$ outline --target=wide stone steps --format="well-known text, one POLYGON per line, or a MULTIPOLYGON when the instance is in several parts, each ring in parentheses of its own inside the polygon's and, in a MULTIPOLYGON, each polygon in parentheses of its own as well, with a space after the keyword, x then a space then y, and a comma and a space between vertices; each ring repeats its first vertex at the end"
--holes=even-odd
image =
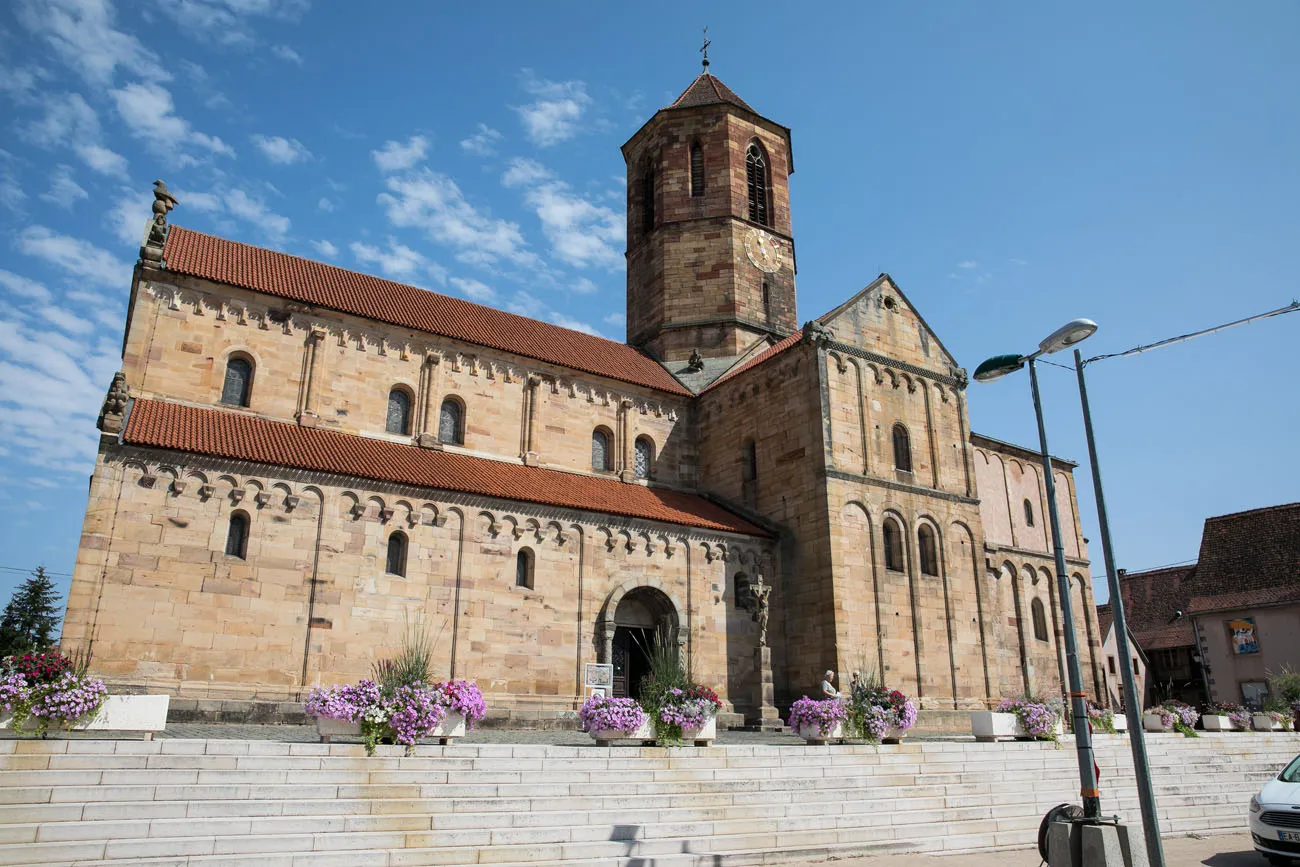
MULTIPOLYGON (((892 747, 718 747, 702 749, 515 747, 500 745, 417 748, 414 758, 390 748, 368 759, 357 746, 223 741, 0 741, 0 864, 233 865, 450 864, 689 865, 803 863, 870 852, 979 849, 1032 843, 1041 815, 1057 802, 1077 800, 1073 745, 924 742, 892 747)), ((1150 749, 1163 826, 1168 832, 1241 828, 1249 795, 1291 759, 1300 742, 1295 735, 1221 735, 1189 740, 1176 736, 1153 736, 1150 749)), ((1105 809, 1136 820, 1137 808, 1127 743, 1117 738, 1097 739, 1105 809)))

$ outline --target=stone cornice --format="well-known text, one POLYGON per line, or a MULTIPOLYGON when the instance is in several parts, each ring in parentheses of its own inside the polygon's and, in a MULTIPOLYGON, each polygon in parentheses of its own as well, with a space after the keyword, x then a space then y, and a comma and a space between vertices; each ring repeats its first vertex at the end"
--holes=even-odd
POLYGON ((947 500, 953 502, 971 505, 978 505, 980 501, 974 498, 926 487, 896 482, 874 477, 828 468, 825 475, 829 479, 869 485, 899 492, 947 500))
POLYGON ((827 350, 854 356, 883 366, 935 381, 959 389, 965 389, 967 381, 964 375, 960 377, 931 370, 894 359, 833 339, 825 340, 824 344, 827 350))
MULTIPOLYGON (((1003 553, 1041 558, 1051 561, 1055 558, 1051 551, 1039 551, 1006 545, 996 545, 985 542, 984 547, 986 554, 995 555, 1003 553)), ((1090 560, 1066 555, 1065 561, 1070 564, 1090 569, 1090 560)))

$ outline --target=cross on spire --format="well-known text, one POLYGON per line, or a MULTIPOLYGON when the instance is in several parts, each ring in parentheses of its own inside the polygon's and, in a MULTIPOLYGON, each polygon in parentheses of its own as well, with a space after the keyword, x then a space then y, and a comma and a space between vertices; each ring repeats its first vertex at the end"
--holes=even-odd
POLYGON ((699 50, 702 55, 702 63, 703 71, 707 73, 710 63, 708 56, 708 49, 712 42, 707 37, 707 25, 703 29, 703 44, 699 50))

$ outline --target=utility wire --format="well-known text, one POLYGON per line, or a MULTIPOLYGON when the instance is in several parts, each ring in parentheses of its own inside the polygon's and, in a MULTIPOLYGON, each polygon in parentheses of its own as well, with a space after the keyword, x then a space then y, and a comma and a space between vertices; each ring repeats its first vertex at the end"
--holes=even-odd
POLYGON ((1202 330, 1162 340, 1149 344, 1143 345, 1118 353, 1105 354, 1086 359, 1081 363, 1085 366, 1096 361, 1128 356, 1225 330, 1232 327, 1300 310, 1300 301, 1294 300, 1289 305, 1271 311, 1202 330))

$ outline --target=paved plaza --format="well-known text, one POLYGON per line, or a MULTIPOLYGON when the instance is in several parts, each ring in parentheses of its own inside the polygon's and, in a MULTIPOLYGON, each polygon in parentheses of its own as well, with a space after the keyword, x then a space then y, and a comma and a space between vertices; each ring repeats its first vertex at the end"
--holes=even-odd
MULTIPOLYGON (((1245 834, 1189 835, 1164 839, 1164 852, 1168 867, 1191 867, 1198 864, 1207 867, 1263 867, 1266 863, 1251 847, 1249 835, 1245 834)), ((837 859, 824 863, 845 867, 918 867, 925 864, 934 867, 1038 867, 1041 861, 1035 849, 1016 849, 948 856, 934 856, 915 853, 889 856, 837 859)))

